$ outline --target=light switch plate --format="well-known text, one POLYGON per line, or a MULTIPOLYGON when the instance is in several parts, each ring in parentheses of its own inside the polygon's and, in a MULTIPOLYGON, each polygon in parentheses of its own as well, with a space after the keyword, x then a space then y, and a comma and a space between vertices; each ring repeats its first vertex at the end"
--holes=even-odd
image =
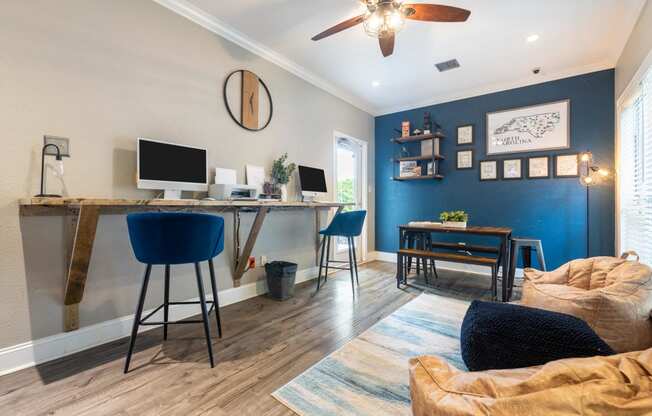
MULTIPOLYGON (((48 135, 44 135, 44 145, 48 144, 52 144, 56 145, 59 149, 60 153, 62 157, 70 157, 70 149, 69 138, 48 135)), ((51 147, 49 147, 45 150, 45 154, 48 155, 56 156, 57 153, 55 149, 51 147)))

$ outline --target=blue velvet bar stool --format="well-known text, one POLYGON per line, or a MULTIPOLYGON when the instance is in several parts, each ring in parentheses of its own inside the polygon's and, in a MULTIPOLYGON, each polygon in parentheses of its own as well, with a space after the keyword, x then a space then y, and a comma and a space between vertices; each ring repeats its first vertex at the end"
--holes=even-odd
POLYGON ((328 227, 319 232, 323 237, 318 279, 317 292, 320 289, 321 281, 322 268, 325 267, 324 282, 326 282, 329 267, 329 263, 347 263, 343 261, 330 260, 330 253, 331 237, 346 237, 348 241, 348 258, 349 268, 344 267, 330 266, 330 268, 342 270, 349 270, 351 274, 351 280, 353 295, 355 295, 354 270, 355 272, 355 281, 359 284, 354 238, 360 236, 366 215, 366 210, 359 210, 357 211, 343 212, 336 214, 328 227), (326 261, 324 264, 324 254, 326 251, 326 261))
POLYGON ((138 213, 128 215, 127 220, 130 239, 135 256, 139 262, 147 264, 134 320, 124 371, 128 372, 139 326, 144 325, 163 325, 163 339, 167 339, 168 324, 203 323, 211 367, 214 367, 214 363, 209 325, 209 315, 214 307, 217 324, 218 336, 222 336, 217 289, 213 259, 224 250, 224 219, 213 215, 194 213, 138 213), (200 301, 196 302, 169 302, 170 271, 171 265, 194 264, 196 279, 200 301), (142 318, 142 314, 152 267, 154 265, 165 265, 164 303, 142 318), (203 320, 168 321, 169 305, 200 304, 203 320), (213 300, 206 302, 200 266, 202 261, 208 261, 212 288, 213 300), (164 313, 163 322, 146 322, 149 318, 162 308, 164 313), (207 303, 211 303, 211 308, 207 310, 207 303))

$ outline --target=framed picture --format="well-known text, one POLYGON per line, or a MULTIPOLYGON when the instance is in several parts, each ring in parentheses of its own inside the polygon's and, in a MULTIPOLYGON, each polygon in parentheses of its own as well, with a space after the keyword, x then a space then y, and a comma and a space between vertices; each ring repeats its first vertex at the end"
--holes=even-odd
POLYGON ((498 180, 498 160, 485 160, 480 162, 480 181, 489 181, 498 180))
POLYGON ((458 126, 457 129, 457 145, 472 145, 474 141, 474 125, 470 125, 458 126))
POLYGON ((579 154, 575 153, 573 154, 563 154, 555 156, 555 177, 579 177, 579 154))
POLYGON ((549 156, 542 156, 540 157, 532 157, 528 158, 528 171, 527 176, 529 179, 544 178, 550 178, 549 163, 549 156))
POLYGON ((473 169, 473 150, 461 150, 457 152, 457 169, 473 169))
POLYGON ((559 149, 566 149, 570 147, 570 100, 555 102, 489 113, 486 114, 487 136, 487 155, 491 155, 543 151, 559 149))
POLYGON ((522 179, 523 176, 522 169, 523 162, 522 159, 508 159, 504 160, 503 159, 502 179, 522 179))

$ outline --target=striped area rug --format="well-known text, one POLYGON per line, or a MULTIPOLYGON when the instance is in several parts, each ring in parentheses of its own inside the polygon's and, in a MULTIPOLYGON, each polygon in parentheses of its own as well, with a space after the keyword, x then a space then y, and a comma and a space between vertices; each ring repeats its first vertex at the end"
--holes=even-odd
POLYGON ((423 354, 439 355, 460 369, 466 369, 461 357, 459 343, 459 333, 462 321, 469 304, 465 301, 429 294, 422 294, 373 326, 368 330, 273 393, 273 397, 301 416, 330 416, 334 415, 377 416, 411 415, 408 366, 409 358, 423 354))

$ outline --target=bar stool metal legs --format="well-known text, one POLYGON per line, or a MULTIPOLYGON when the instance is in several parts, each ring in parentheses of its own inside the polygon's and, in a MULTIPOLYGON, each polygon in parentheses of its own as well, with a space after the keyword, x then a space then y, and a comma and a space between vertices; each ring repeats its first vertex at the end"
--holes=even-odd
POLYGON ((218 334, 219 338, 222 338, 222 332, 220 315, 219 310, 218 289, 215 276, 213 260, 211 258, 209 261, 209 269, 210 273, 211 283, 213 298, 213 305, 215 309, 215 313, 217 325, 218 334))
POLYGON ((134 318, 132 329, 130 342, 124 369, 124 373, 128 372, 129 367, 133 351, 142 314, 148 286, 152 266, 147 264, 140 293, 136 312, 134 318))
POLYGON ((222 334, 221 323, 219 312, 219 303, 213 262, 209 259, 209 268, 210 272, 213 301, 206 301, 201 271, 199 263, 195 263, 195 272, 200 302, 170 302, 169 298, 170 286, 170 265, 165 265, 164 296, 164 303, 152 311, 144 318, 142 316, 152 267, 149 263, 146 268, 145 274, 139 296, 138 303, 131 332, 131 336, 124 369, 124 373, 128 372, 140 325, 163 325, 163 338, 167 340, 168 330, 168 325, 173 324, 188 324, 203 323, 211 367, 214 367, 214 361, 209 324, 209 315, 214 307, 218 333, 221 338, 222 334), (201 309, 202 320, 189 320, 174 322, 169 321, 169 305, 199 304, 201 309), (164 319, 160 322, 148 322, 149 318, 163 308, 164 319), (207 308, 207 303, 211 303, 211 309, 207 308))
POLYGON ((325 269, 324 278, 324 284, 327 280, 328 269, 331 268, 342 270, 349 270, 350 274, 353 294, 355 297, 355 286, 359 286, 359 280, 357 262, 357 257, 354 239, 356 237, 347 237, 348 246, 347 251, 348 257, 348 261, 338 261, 330 259, 330 248, 331 236, 324 236, 323 239, 320 257, 318 277, 317 287, 317 291, 319 291, 321 287, 322 270, 325 269), (330 266, 330 263, 342 263, 346 264, 348 262, 348 268, 342 267, 330 266), (324 257, 326 258, 324 262, 324 257))
POLYGON ((214 367, 214 363, 210 333, 208 312, 207 312, 205 296, 202 278, 201 271, 199 263, 195 263, 195 269, 199 295, 200 301, 200 306, 202 315, 203 323, 209 356, 211 369, 214 367))

